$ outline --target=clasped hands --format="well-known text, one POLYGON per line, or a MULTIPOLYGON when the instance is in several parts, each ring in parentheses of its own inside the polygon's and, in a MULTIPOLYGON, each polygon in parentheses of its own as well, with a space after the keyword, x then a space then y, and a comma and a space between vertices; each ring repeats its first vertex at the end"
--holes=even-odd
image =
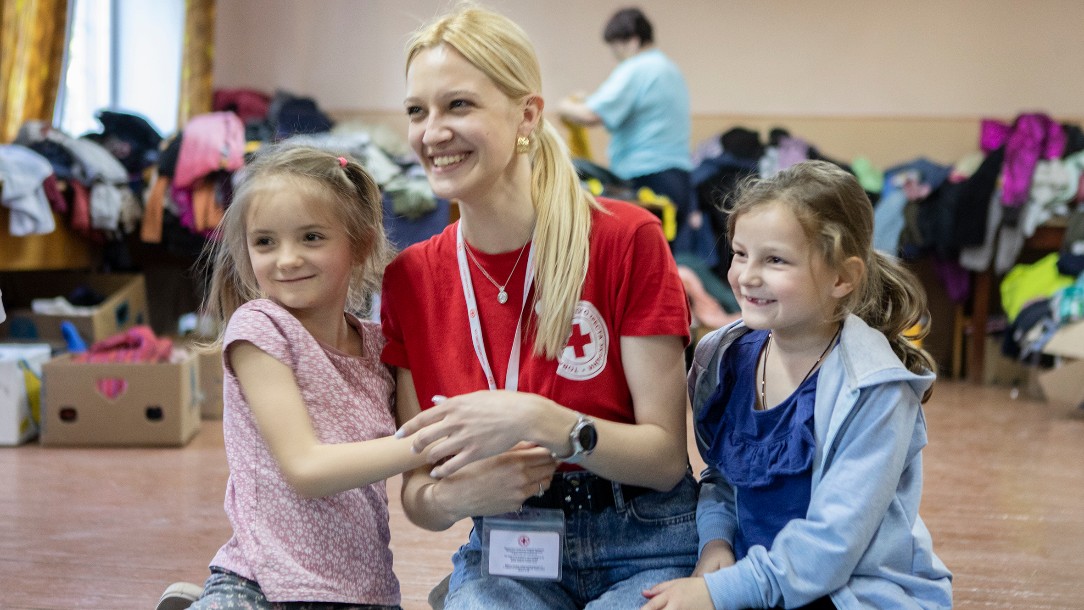
POLYGON ((438 479, 450 476, 470 463, 498 455, 513 449, 543 456, 557 466, 549 450, 531 441, 532 422, 545 408, 546 399, 532 394, 500 390, 484 390, 447 398, 434 396, 434 406, 423 411, 401 426, 395 436, 402 438, 414 435, 412 450, 425 455, 428 463, 436 465, 429 474, 438 479))
POLYGON ((532 425, 534 414, 544 414, 546 399, 536 395, 505 391, 481 391, 450 398, 436 397, 433 407, 422 412, 403 425, 395 435, 401 438, 411 437, 411 450, 425 456, 427 463, 435 465, 428 474, 438 481, 431 493, 434 501, 446 513, 457 518, 496 514, 517 510, 526 498, 540 493, 549 486, 557 463, 549 449, 529 440, 527 433, 532 425))

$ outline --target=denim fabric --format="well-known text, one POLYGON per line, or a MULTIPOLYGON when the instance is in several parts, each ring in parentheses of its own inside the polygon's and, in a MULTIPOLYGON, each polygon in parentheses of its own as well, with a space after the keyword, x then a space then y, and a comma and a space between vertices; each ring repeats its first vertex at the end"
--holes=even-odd
POLYGON ((626 503, 618 492, 616 506, 596 513, 580 510, 566 514, 566 528, 561 581, 521 580, 483 575, 481 567, 480 519, 476 519, 470 539, 453 557, 454 568, 445 605, 446 610, 491 610, 498 608, 621 610, 641 607, 646 601, 641 592, 660 582, 691 575, 697 559, 697 537, 695 519, 697 485, 690 473, 670 492, 648 493, 626 503))
POLYGON ((212 568, 211 573, 204 585, 204 591, 200 598, 190 606, 188 610, 373 610, 402 610, 400 606, 358 605, 338 603, 303 602, 272 602, 268 601, 257 583, 226 570, 212 568))

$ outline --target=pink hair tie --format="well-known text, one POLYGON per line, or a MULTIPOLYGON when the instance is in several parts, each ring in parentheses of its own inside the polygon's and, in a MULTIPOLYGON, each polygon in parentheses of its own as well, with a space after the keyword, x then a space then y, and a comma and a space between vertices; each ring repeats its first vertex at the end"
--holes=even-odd
POLYGON ((340 167, 345 168, 347 164, 347 160, 345 157, 341 156, 337 158, 340 165, 340 167))

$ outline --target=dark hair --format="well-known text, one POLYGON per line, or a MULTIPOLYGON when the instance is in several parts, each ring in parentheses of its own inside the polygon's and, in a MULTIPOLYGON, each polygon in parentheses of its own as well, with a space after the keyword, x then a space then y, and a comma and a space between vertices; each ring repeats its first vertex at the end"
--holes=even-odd
POLYGON ((617 41, 625 41, 635 37, 639 38, 641 45, 646 45, 653 42, 653 28, 650 22, 639 8, 632 7, 618 10, 610 19, 604 29, 603 36, 605 43, 611 43, 617 41))

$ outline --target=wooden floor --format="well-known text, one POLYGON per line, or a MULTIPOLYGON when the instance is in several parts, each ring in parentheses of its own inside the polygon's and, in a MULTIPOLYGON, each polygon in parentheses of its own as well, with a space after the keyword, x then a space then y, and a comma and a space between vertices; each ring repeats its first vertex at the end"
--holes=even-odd
MULTIPOLYGON (((208 561, 229 533, 221 505, 226 475, 220 423, 206 420, 199 435, 184 449, 47 449, 32 444, 0 451, 0 609, 153 608, 162 589, 174 580, 203 581, 208 561)), ((954 587, 957 608, 1084 608, 1084 413, 1011 396, 1008 388, 972 386, 962 382, 939 382, 933 400, 926 406, 930 443, 925 453, 926 484, 922 513, 933 534, 936 550, 955 574, 954 587)), ((393 547, 406 610, 424 609, 427 590, 449 570, 449 556, 466 536, 465 523, 443 533, 424 532, 408 523, 397 504, 398 479, 391 481, 393 547)))

